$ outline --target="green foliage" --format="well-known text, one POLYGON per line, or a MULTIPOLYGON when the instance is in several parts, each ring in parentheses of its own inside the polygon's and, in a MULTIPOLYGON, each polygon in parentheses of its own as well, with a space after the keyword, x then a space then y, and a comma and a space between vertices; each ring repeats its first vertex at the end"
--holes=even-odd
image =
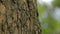
POLYGON ((57 27, 57 23, 58 21, 50 16, 49 17, 50 26, 54 31, 57 27))
POLYGON ((42 5, 39 5, 38 8, 39 17, 40 19, 38 20, 42 20, 40 22, 41 24, 42 34, 56 34, 57 30, 56 32, 57 28, 58 26, 59 28, 58 21, 49 15, 45 18, 42 18, 42 14, 46 11, 44 10, 48 10, 46 9, 48 8, 42 5))
POLYGON ((57 20, 54 19, 54 18, 52 18, 51 16, 48 16, 47 18, 43 19, 43 22, 41 23, 41 26, 43 26, 42 28, 42 34, 51 34, 56 31, 58 24, 57 24, 57 20), (47 23, 45 26, 43 26, 45 23, 47 23), (44 27, 46 27, 45 29, 44 27), (46 26, 47 25, 47 27, 46 26), (47 25, 48 24, 48 25, 47 25))
POLYGON ((46 9, 47 8, 43 5, 38 5, 38 13, 41 15, 46 9))
POLYGON ((54 6, 56 6, 60 7, 60 0, 54 0, 53 3, 54 6))

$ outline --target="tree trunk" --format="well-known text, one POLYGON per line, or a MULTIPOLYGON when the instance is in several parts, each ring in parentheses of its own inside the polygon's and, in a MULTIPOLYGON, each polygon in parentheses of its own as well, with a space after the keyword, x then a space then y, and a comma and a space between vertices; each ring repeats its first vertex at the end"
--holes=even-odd
POLYGON ((0 34, 41 34, 40 26, 39 23, 40 25, 38 18, 38 14, 37 9, 36 0, 0 0, 0 34))

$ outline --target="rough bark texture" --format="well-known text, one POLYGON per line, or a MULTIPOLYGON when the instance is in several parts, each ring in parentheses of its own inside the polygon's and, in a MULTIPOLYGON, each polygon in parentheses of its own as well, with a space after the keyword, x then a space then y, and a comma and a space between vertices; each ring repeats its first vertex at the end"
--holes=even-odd
POLYGON ((37 9, 36 0, 0 0, 0 34, 41 34, 41 32, 38 18, 38 14, 37 9))

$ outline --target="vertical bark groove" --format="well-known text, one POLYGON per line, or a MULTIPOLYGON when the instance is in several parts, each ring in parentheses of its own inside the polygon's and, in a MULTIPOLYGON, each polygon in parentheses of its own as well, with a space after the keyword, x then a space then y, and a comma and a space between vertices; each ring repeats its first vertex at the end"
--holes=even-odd
POLYGON ((38 14, 37 9, 36 0, 0 0, 0 34, 41 34, 40 28, 40 24, 38 18, 38 14))

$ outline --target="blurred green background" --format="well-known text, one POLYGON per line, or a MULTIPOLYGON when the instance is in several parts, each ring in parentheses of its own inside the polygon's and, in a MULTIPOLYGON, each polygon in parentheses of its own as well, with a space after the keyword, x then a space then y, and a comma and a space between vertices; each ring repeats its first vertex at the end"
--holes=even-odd
POLYGON ((60 34, 60 0, 37 0, 37 6, 38 4, 37 8, 38 6, 39 19, 39 20, 41 24, 42 34, 60 34))

